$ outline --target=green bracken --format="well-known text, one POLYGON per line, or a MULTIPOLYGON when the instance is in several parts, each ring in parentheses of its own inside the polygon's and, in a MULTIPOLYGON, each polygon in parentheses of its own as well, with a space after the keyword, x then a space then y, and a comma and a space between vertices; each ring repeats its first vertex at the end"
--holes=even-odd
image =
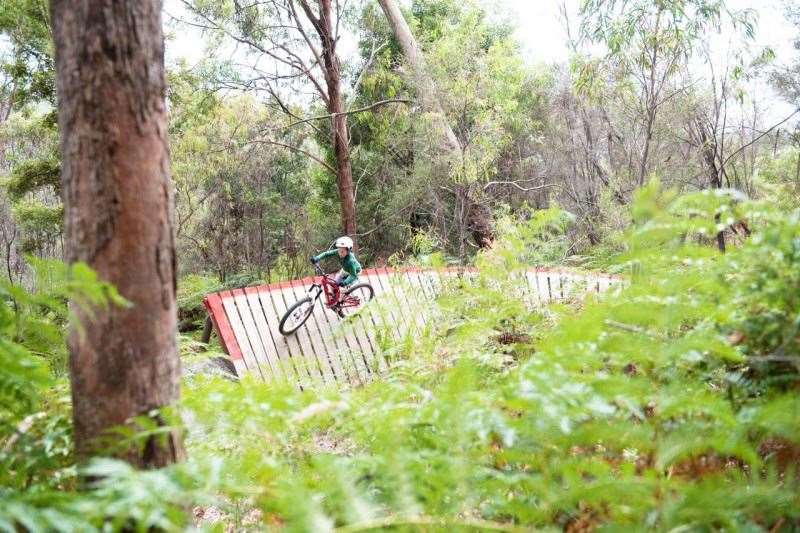
MULTIPOLYGON (((515 276, 528 266, 526 259, 561 227, 557 211, 544 212, 526 221, 503 224, 503 235, 493 250, 478 256, 479 279, 469 287, 450 287, 432 311, 431 327, 407 344, 393 371, 360 389, 297 391, 289 385, 268 385, 246 378, 239 382, 195 376, 187 385, 175 422, 185 427, 189 460, 161 471, 138 472, 117 461, 99 460, 81 468, 102 481, 79 493, 69 449, 68 403, 23 340, 4 330, 2 377, 4 427, 11 428, 0 444, 5 474, 0 509, 0 530, 183 529, 193 526, 209 529, 315 531, 509 531, 600 528, 627 530, 794 530, 800 523, 800 496, 796 466, 800 452, 800 423, 798 317, 800 313, 800 213, 781 213, 762 202, 745 201, 724 192, 675 196, 654 183, 639 192, 624 253, 617 259, 626 279, 606 294, 548 309, 527 306, 515 296, 515 276), (746 217, 753 235, 723 255, 713 246, 714 214, 746 217), (496 342, 497 335, 509 331, 526 334, 510 344, 496 342)), ((38 320, 35 313, 15 314, 7 303, 4 313, 8 320, 38 320)))

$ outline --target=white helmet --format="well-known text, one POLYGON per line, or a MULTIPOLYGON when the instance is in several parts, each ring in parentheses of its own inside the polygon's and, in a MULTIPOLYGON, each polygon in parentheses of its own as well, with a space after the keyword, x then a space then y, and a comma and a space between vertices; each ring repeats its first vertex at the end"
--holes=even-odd
POLYGON ((352 249, 354 245, 353 241, 349 236, 344 236, 337 239, 333 245, 337 248, 343 248, 352 249))

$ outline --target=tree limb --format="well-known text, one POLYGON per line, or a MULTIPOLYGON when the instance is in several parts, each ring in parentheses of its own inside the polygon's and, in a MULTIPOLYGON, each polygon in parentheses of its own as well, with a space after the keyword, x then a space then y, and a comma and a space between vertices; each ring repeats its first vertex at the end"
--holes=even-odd
POLYGON ((347 105, 348 112, 356 98, 357 92, 361 84, 364 75, 369 69, 374 61, 375 58, 380 51, 388 45, 386 41, 376 48, 373 41, 373 46, 369 57, 360 71, 358 76, 353 86, 352 100, 347 105))
POLYGON ((299 147, 267 139, 257 139, 246 142, 249 144, 268 144, 282 147, 306 156, 313 160, 331 172, 332 174, 337 175, 337 172, 335 168, 318 157, 307 151, 299 147))
POLYGON ((524 187, 520 185, 517 181, 490 181, 483 186, 484 191, 493 185, 510 185, 516 188, 521 191, 525 192, 539 190, 547 188, 554 187, 556 184, 543 184, 538 186, 532 187, 524 187))
POLYGON ((722 162, 723 168, 728 162, 728 161, 750 146, 754 144, 762 138, 772 132, 776 128, 788 121, 797 114, 800 113, 800 108, 796 108, 794 112, 779 122, 775 124, 747 143, 739 147, 722 162))
POLYGON ((412 101, 408 99, 385 99, 363 107, 336 114, 329 114, 305 118, 296 121, 280 129, 287 130, 297 125, 314 121, 328 119, 338 115, 351 115, 369 111, 375 108, 392 103, 411 103, 412 101))

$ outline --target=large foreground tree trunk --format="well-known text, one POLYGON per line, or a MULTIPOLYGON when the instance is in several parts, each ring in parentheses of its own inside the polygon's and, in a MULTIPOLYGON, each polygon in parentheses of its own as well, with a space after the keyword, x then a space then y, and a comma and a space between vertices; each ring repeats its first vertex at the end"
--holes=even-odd
MULTIPOLYGON (((176 347, 176 273, 171 185, 166 134, 167 128, 160 0, 50 0, 55 45, 67 255, 69 261, 85 261, 132 303, 131 307, 98 310, 91 316, 76 309, 81 326, 72 328, 69 341, 75 444, 80 457, 102 452, 96 440, 112 427, 124 424, 132 417, 146 416, 159 426, 165 422, 153 411, 173 403, 178 399, 180 370, 176 347)), ((171 433, 155 437, 116 454, 139 467, 158 467, 175 461, 183 454, 179 436, 171 433)))

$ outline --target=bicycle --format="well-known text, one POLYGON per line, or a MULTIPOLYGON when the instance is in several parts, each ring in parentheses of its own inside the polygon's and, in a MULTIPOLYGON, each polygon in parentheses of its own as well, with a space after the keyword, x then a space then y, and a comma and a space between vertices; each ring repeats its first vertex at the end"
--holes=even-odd
POLYGON ((343 292, 337 284, 333 275, 325 273, 319 265, 314 264, 318 277, 308 290, 308 296, 294 303, 283 316, 279 324, 279 332, 285 336, 293 334, 306 322, 313 312, 314 307, 322 294, 325 295, 324 305, 337 313, 341 319, 355 313, 374 297, 374 290, 369 283, 358 283, 348 288, 343 292))

